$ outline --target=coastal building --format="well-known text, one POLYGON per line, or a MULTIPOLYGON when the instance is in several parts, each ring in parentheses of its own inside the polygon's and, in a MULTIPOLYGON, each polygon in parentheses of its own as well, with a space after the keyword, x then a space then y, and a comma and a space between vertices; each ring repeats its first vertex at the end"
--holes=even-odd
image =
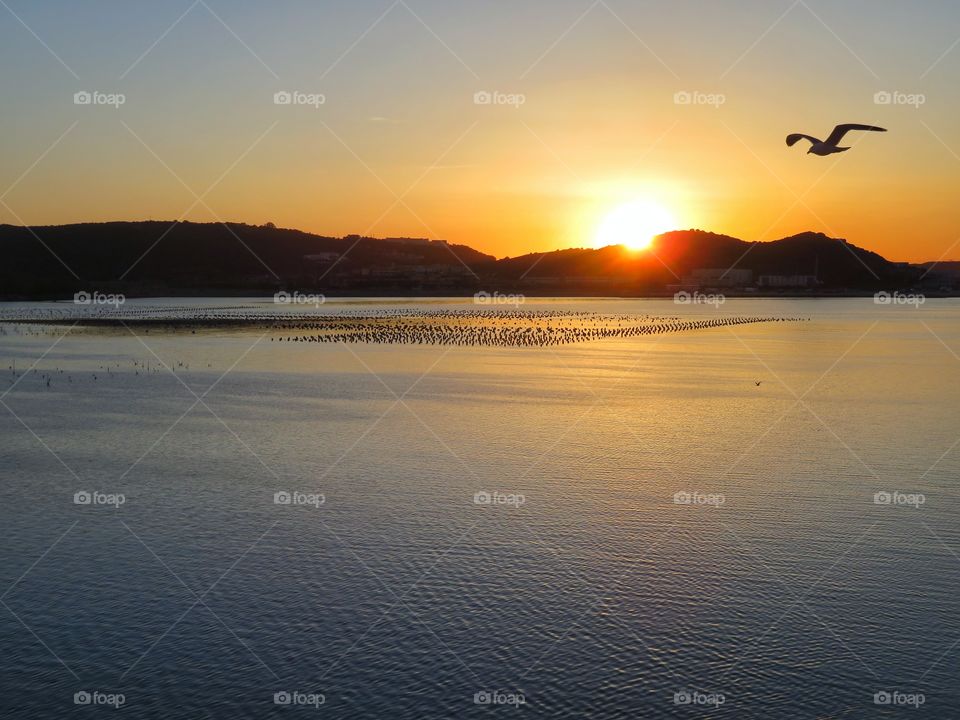
POLYGON ((816 275, 761 275, 758 280, 758 285, 763 288, 811 288, 816 287, 819 283, 816 275))
POLYGON ((431 241, 425 238, 390 237, 384 239, 387 243, 409 245, 428 246, 431 241))
POLYGON ((727 268, 701 268, 693 270, 691 274, 682 279, 681 284, 686 287, 699 288, 707 287, 716 288, 724 287, 729 288, 743 287, 751 284, 753 280, 753 273, 750 269, 727 268))

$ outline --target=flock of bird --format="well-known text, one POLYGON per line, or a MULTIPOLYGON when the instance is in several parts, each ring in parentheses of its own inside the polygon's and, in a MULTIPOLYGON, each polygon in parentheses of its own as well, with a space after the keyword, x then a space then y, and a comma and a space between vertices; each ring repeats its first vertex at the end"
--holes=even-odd
POLYGON ((624 338, 763 322, 779 322, 784 318, 749 316, 734 316, 704 319, 654 318, 639 319, 635 317, 597 315, 576 318, 574 323, 562 315, 543 318, 520 317, 496 322, 473 321, 443 322, 433 318, 392 318, 387 323, 377 318, 364 318, 335 322, 299 323, 273 328, 280 333, 271 341, 301 343, 350 343, 517 347, 548 347, 613 338, 624 338))
POLYGON ((83 326, 107 326, 147 332, 152 328, 174 332, 223 327, 261 330, 270 335, 270 342, 291 343, 348 343, 517 347, 547 347, 614 338, 626 338, 765 322, 795 321, 801 319, 760 316, 726 316, 703 318, 625 314, 605 314, 588 311, 513 309, 355 309, 326 313, 286 314, 242 307, 207 309, 142 307, 77 315, 63 309, 43 309, 13 318, 0 316, 0 321, 24 334, 43 333, 45 329, 71 324, 83 326))

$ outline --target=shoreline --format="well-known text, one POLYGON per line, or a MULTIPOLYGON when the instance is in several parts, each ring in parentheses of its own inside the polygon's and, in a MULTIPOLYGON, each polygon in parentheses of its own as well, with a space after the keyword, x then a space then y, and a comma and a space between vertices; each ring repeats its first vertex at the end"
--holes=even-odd
MULTIPOLYGON (((861 290, 845 289, 829 292, 770 292, 715 288, 706 288, 698 290, 685 290, 688 294, 701 293, 739 299, 852 299, 873 298, 880 292, 919 295, 929 299, 945 299, 960 298, 960 291, 934 291, 911 288, 881 288, 874 290, 861 290)), ((458 300, 470 300, 476 298, 476 293, 453 294, 447 293, 402 294, 390 293, 379 294, 339 292, 335 295, 320 295, 326 298, 326 302, 350 301, 385 302, 408 302, 458 300)), ((589 294, 523 293, 496 290, 482 292, 492 296, 498 295, 540 300, 672 300, 677 293, 673 292, 633 294, 589 294)), ((144 294, 114 293, 123 296, 127 300, 147 301, 154 300, 194 299, 207 300, 216 299, 273 302, 273 294, 252 294, 248 289, 214 293, 188 290, 183 292, 155 294, 151 293, 144 294)), ((33 302, 73 304, 73 296, 56 294, 31 296, 0 296, 0 303, 20 303, 33 302)), ((485 305, 496 307, 500 303, 492 302, 485 305)), ((316 290, 300 291, 316 294, 316 290)))

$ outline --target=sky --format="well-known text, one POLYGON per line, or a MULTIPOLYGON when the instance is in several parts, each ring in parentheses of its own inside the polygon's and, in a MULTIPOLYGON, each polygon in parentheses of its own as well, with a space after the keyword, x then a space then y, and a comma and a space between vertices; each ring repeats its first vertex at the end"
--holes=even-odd
POLYGON ((605 218, 623 204, 636 202, 665 211, 678 229, 699 228, 764 242, 808 230, 824 232, 901 261, 960 259, 960 122, 960 3, 941 0, 331 0, 3 0, 0 5, 0 222, 33 225, 139 219, 272 223, 327 235, 415 236, 448 239, 501 257, 560 248, 595 246, 605 218), (823 137, 840 121, 883 125, 891 132, 848 135, 850 152, 822 159, 783 142, 791 131, 823 137))

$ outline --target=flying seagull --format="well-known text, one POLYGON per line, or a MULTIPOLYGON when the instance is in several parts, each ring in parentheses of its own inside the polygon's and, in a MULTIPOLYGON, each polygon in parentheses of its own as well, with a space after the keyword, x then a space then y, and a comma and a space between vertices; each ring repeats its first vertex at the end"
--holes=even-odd
POLYGON ((861 124, 842 124, 836 126, 825 142, 811 136, 799 133, 788 135, 786 139, 786 144, 791 147, 804 138, 812 143, 807 153, 824 156, 849 150, 849 147, 839 147, 839 144, 847 133, 854 130, 863 131, 888 132, 885 128, 861 124))

